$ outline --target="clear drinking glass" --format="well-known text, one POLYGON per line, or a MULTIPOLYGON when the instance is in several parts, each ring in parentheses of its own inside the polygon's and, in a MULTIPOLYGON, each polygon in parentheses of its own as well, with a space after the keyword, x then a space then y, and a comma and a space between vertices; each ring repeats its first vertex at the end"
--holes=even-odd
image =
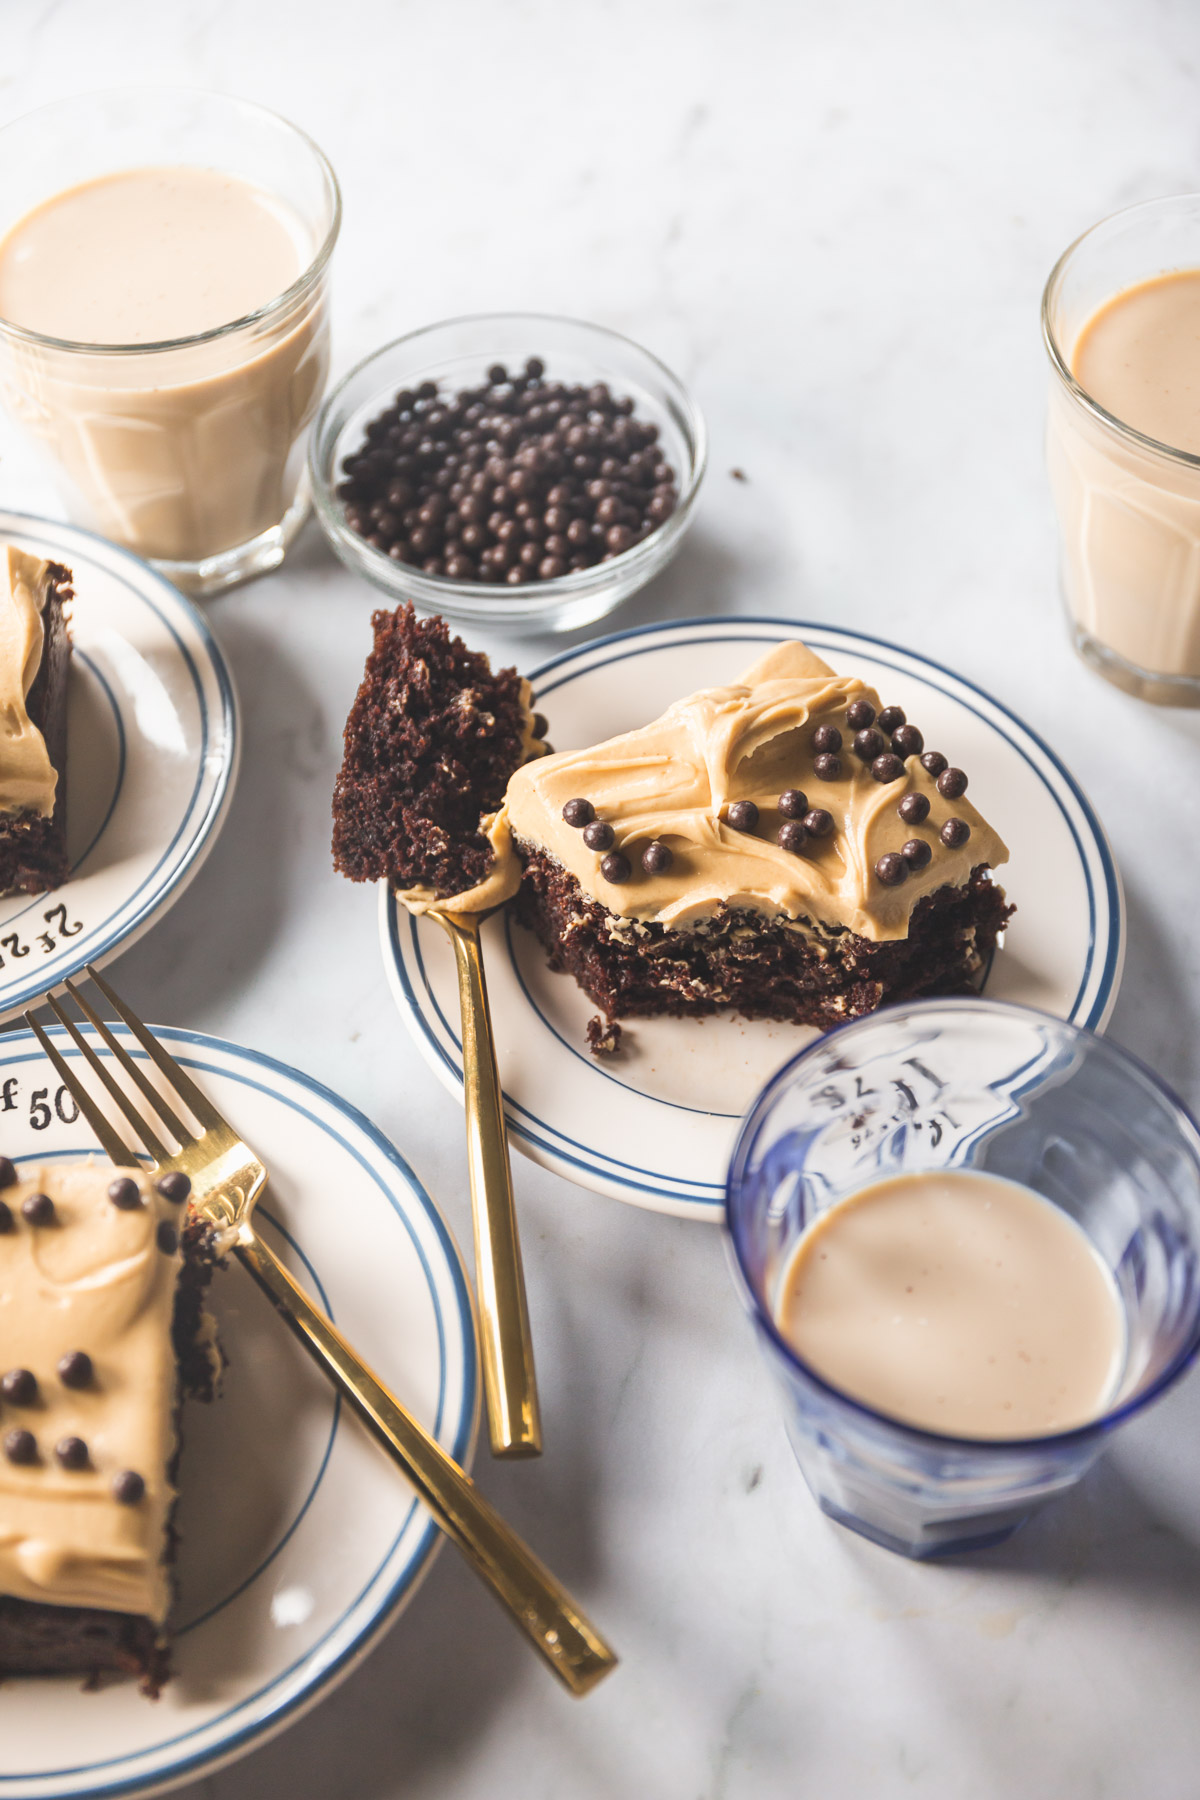
POLYGON ((889 1548, 917 1558, 987 1545, 1005 1538, 1038 1506, 1079 1479, 1118 1425, 1159 1395, 1187 1367, 1200 1344, 1200 1132, 1181 1102, 1137 1060, 1087 1031, 1027 1008, 964 998, 913 1002, 838 1028, 790 1061, 769 1084, 743 1123, 727 1177, 727 1221, 736 1276, 783 1400, 787 1430, 808 1484, 825 1513, 889 1548), (1104 1416, 1070 1432, 1029 1439, 972 1441, 906 1426, 847 1396, 807 1366, 777 1328, 781 1289, 798 1239, 807 1225, 832 1205, 878 1179, 947 1168, 978 1171, 1020 1182, 1062 1209, 1085 1231, 1114 1278, 1125 1316, 1128 1355, 1117 1395, 1104 1416))
POLYGON ((0 238, 37 205, 72 187, 121 170, 182 165, 223 171, 275 196, 299 240, 301 272, 289 287, 253 313, 196 335, 147 345, 98 345, 55 339, 0 318, 0 380, 8 409, 48 456, 69 518, 146 557, 169 578, 193 594, 212 594, 279 564, 309 509, 303 438, 324 390, 329 361, 328 264, 341 221, 339 189, 327 159, 303 132, 259 106, 223 95, 186 90, 131 88, 58 100, 0 129, 0 238))
POLYGON ((1081 329, 1103 303, 1125 289, 1169 271, 1200 268, 1200 194, 1165 198, 1132 207, 1101 221, 1069 246, 1051 273, 1042 301, 1042 330, 1051 365, 1046 455, 1061 537, 1061 584, 1076 646, 1084 660, 1121 688, 1156 703, 1200 706, 1200 457, 1156 441, 1115 417, 1079 384, 1071 367, 1081 329))

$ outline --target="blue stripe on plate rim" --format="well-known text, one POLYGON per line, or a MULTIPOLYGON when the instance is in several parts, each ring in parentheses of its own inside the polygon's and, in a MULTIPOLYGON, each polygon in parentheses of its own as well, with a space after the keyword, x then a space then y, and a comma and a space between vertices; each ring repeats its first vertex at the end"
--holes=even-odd
MULTIPOLYGON (((1089 939, 1082 977, 1068 1018, 1091 1029, 1102 1029, 1114 1000, 1124 952, 1125 912, 1123 892, 1110 846, 1090 802, 1054 750, 1013 712, 973 682, 929 658, 869 634, 829 624, 753 614, 745 617, 693 618, 630 628, 562 653, 540 664, 529 677, 538 701, 578 676, 657 649, 670 650, 702 642, 777 642, 780 635, 798 634, 818 649, 854 641, 875 659, 925 680, 996 729, 1024 759, 1051 794, 1075 845, 1088 893, 1089 939), (1097 878, 1102 885, 1106 924, 1102 962, 1097 966, 1100 915, 1096 895, 1097 878), (1032 744, 1062 786, 1053 783, 1026 745, 1032 744), (1069 798, 1077 807, 1088 843, 1065 801, 1069 798), (561 679, 547 683, 545 677, 569 664, 561 679), (617 645, 631 645, 616 655, 609 654, 617 645)), ((723 1209, 724 1184, 691 1181, 625 1163, 566 1134, 506 1094, 505 1099, 514 1132, 569 1174, 571 1169, 605 1170, 608 1180, 633 1192, 660 1194, 717 1217, 723 1209)), ((408 929, 407 949, 400 936, 401 908, 385 898, 389 970, 404 1011, 422 1043, 462 1091, 461 1041, 433 993, 420 948, 417 919, 403 913, 408 929), (426 1003, 419 1003, 407 962, 412 956, 426 1003), (435 1014, 443 1036, 431 1028, 424 1005, 435 1014)), ((509 951, 518 980, 533 1010, 561 1044, 562 1038, 527 991, 508 938, 509 951)), ((629 1089, 629 1084, 565 1046, 594 1072, 629 1089)), ((677 1102, 658 1101, 674 1110, 693 1111, 677 1102)))
MULTIPOLYGON (((158 1791, 215 1770, 275 1735, 329 1691, 364 1656, 426 1572, 442 1535, 432 1517, 384 1592, 367 1600, 382 1579, 419 1506, 414 1497, 375 1572, 316 1643, 262 1688, 215 1717, 159 1745, 97 1763, 0 1777, 0 1797, 68 1800, 68 1796, 111 1797, 158 1791), (137 1775, 49 1790, 44 1783, 87 1776, 124 1763, 143 1765, 137 1775), (163 1755, 199 1736, 209 1736, 252 1708, 255 1714, 206 1747, 162 1761, 163 1755), (326 1652, 310 1680, 297 1683, 297 1675, 326 1652), (367 1616, 353 1626, 349 1623, 367 1602, 367 1616)), ((291 1107, 331 1136, 363 1168, 404 1226, 425 1274, 437 1327, 441 1368, 434 1432, 442 1438, 449 1334, 429 1260, 408 1213, 365 1154, 320 1113, 285 1091, 283 1084, 293 1084, 360 1133, 381 1160, 398 1170, 403 1185, 422 1211, 442 1252, 456 1304, 462 1375, 462 1399, 447 1449, 461 1465, 471 1456, 478 1419, 478 1387, 472 1301, 460 1250, 435 1204, 403 1155, 363 1113, 314 1078, 264 1053, 195 1031, 155 1026, 154 1031, 166 1045, 190 1044, 198 1054, 177 1056, 184 1067, 230 1077, 291 1107), (275 1079, 260 1082, 238 1068, 239 1063, 262 1069, 275 1079)), ((23 1029, 4 1039, 0 1067, 45 1059, 31 1032, 23 1029)), ((287 1532, 264 1559, 251 1581, 273 1560, 308 1509, 326 1469, 340 1417, 339 1406, 318 1475, 287 1532)), ((247 1582, 187 1628, 194 1629, 245 1590, 247 1582)), ((51 1026, 49 1036, 66 1039, 62 1026, 51 1026)), ((69 1059, 80 1053, 66 1042, 61 1050, 69 1059)), ((127 1028, 112 1025, 115 1034, 131 1041, 127 1028)), ((136 1059, 147 1059, 130 1041, 136 1059)))
MULTIPOLYGON (((34 978, 1 999, 5 1013, 14 1012, 87 963, 107 959, 150 924, 172 894, 189 882, 210 850, 230 804, 240 756, 240 720, 236 694, 225 657, 200 612, 179 590, 141 559, 86 529, 15 512, 0 511, 0 533, 9 531, 68 554, 73 562, 92 561, 146 605, 173 639, 194 687, 201 728, 201 745, 196 778, 182 821, 151 871, 110 917, 88 931, 84 945, 74 945, 72 955, 45 972, 49 980, 34 978), (228 749, 215 775, 209 768, 209 739, 214 736, 201 673, 176 620, 184 620, 197 639, 219 693, 220 734, 228 749), (186 838, 182 852, 176 857, 177 846, 186 838)), ((125 768, 125 741, 122 727, 118 790, 104 822, 106 827, 116 803, 125 768)), ((39 894, 13 918, 20 917, 47 898, 39 894)), ((103 682, 110 704, 119 715, 111 689, 103 682)))

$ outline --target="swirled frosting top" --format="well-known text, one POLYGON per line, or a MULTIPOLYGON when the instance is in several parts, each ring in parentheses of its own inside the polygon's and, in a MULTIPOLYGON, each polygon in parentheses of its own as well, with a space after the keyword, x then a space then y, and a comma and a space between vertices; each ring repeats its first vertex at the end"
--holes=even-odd
POLYGON ((903 757, 900 777, 883 783, 854 751, 847 711, 856 700, 880 712, 879 695, 859 678, 837 674, 802 644, 794 640, 772 648, 733 685, 706 689, 676 702, 655 722, 587 749, 552 754, 518 768, 508 785, 503 815, 518 846, 542 848, 576 878, 584 892, 624 919, 684 928, 728 905, 843 927, 873 941, 905 937, 916 902, 945 885, 962 886, 976 866, 1007 861, 1006 846, 966 797, 946 798, 915 753, 903 757), (614 849, 624 854, 632 869, 629 879, 615 884, 603 874, 603 859, 563 817, 563 806, 574 798, 586 799, 615 833, 614 849), (780 797, 787 790, 802 790, 809 807, 832 815, 832 830, 808 837, 799 853, 779 845, 780 797), (814 732, 829 725, 842 733, 837 777, 823 780, 815 771, 814 732), (881 859, 916 840, 930 846, 929 862, 906 860, 902 878, 892 886, 876 872, 881 859), (673 853, 665 873, 644 873, 641 852, 655 839, 673 853), (753 800, 760 816, 753 831, 737 830, 728 820, 731 805, 753 800), (928 817, 915 825, 900 818, 898 802, 915 793, 929 801, 928 817), (953 848, 939 834, 949 820, 963 821, 970 835, 953 848))
POLYGON ((49 579, 49 563, 10 546, 5 546, 0 593, 0 815, 31 810, 47 818, 53 813, 57 779, 42 733, 27 715, 26 702, 41 663, 44 641, 43 614, 49 579))
POLYGON ((23 1166, 20 1180, 0 1194, 12 1216, 12 1229, 0 1233, 0 1373, 27 1369, 37 1380, 33 1403, 3 1402, 0 1466, 0 1593, 35 1601, 126 1611, 162 1621, 169 1607, 170 1591, 164 1556, 172 1492, 165 1473, 173 1455, 176 1376, 171 1329, 180 1253, 161 1247, 156 1231, 165 1218, 178 1223, 179 1208, 162 1201, 142 1177, 142 1204, 122 1211, 106 1193, 117 1171, 89 1161, 23 1166), (79 1386, 63 1381, 60 1361, 77 1350, 91 1358, 91 1378, 79 1386), (54 1223, 34 1225, 22 1217, 22 1202, 41 1192, 54 1203, 54 1223), (132 1505, 115 1497, 113 1479, 127 1470, 143 1478, 144 1494, 132 1505), (67 1438, 78 1438, 88 1447, 85 1467, 62 1467, 55 1448, 67 1438), (37 1444, 34 1461, 14 1462, 8 1452, 15 1431, 29 1431, 37 1444))

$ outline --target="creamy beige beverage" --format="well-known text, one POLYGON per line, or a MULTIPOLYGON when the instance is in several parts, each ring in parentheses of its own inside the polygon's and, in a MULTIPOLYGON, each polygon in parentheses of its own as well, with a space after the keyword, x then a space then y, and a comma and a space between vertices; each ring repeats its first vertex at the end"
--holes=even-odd
POLYGON ((906 1423, 950 1434, 987 1439, 1044 1435, 1081 1425, 1106 1410, 1119 1382, 1125 1354, 1123 1315, 1111 1278, 1083 1231, 1061 1210, 1018 1183, 975 1173, 950 1171, 881 1180, 829 1209, 803 1234, 781 1286, 778 1318, 781 1331, 815 1370, 844 1392, 906 1423))
POLYGON ((1060 350, 1083 392, 1122 425, 1155 442, 1148 444, 1107 423, 1058 380, 1052 384, 1047 447, 1049 470, 1063 538, 1063 575, 1069 609, 1086 634, 1139 671, 1200 681, 1200 469, 1170 451, 1200 457, 1200 269, 1182 269, 1123 288, 1092 313, 1060 350))
POLYGON ((1158 442, 1200 456, 1200 268, 1161 275, 1123 291, 1100 307, 1085 324, 1074 346, 1071 369, 1082 387, 1117 419, 1158 442))
POLYGON ((317 250, 298 215, 251 183, 209 167, 168 166, 120 170, 57 194, 21 218, 0 243, 0 321, 80 347, 63 350, 7 333, 3 372, 10 407, 46 444, 69 477, 85 518, 102 534, 149 557, 192 564, 246 543, 279 523, 294 498, 299 469, 297 440, 315 411, 327 371, 328 337, 322 288, 305 292, 267 320, 227 333, 219 329, 268 307, 297 282, 317 250), (177 348, 151 348, 190 339, 177 348))

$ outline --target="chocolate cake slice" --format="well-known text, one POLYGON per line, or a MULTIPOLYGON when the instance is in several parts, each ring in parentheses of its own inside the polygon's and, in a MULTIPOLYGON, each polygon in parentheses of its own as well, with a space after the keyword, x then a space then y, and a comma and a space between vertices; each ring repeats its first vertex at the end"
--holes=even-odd
POLYGON ((61 885, 69 873, 66 838, 67 682, 72 647, 64 606, 73 596, 71 573, 64 567, 5 545, 0 570, 0 708, 6 723, 0 742, 0 895, 18 892, 41 893, 61 885))
POLYGON ((137 1676, 145 1692, 155 1695, 170 1672, 166 1624, 171 1598, 180 1408, 184 1397, 213 1398, 221 1357, 202 1301, 216 1257, 210 1231, 186 1213, 186 1178, 165 1175, 160 1182, 87 1159, 26 1165, 20 1172, 0 1157, 0 1635, 0 1675, 75 1673, 94 1681, 107 1672, 137 1676))
POLYGON ((419 618, 410 605, 373 614, 374 645, 344 733, 345 758, 334 789, 334 867, 354 881, 386 879, 411 905, 447 900, 473 909, 498 902, 515 891, 517 874, 500 812, 509 776, 527 757, 541 753, 544 724, 531 710, 529 685, 512 667, 493 674, 486 656, 469 650, 440 617, 419 618), (515 878, 497 886, 497 870, 515 878))
POLYGON ((826 1028, 895 1000, 967 990, 987 965, 1013 909, 991 874, 1007 857, 1005 845, 966 797, 967 776, 925 743, 919 728, 857 677, 838 675, 798 641, 776 645, 735 683, 685 697, 645 727, 583 750, 537 755, 528 690, 510 670, 497 678, 437 620, 418 621, 405 609, 375 618, 376 645, 346 731, 346 759, 335 797, 335 861, 351 876, 389 878, 411 905, 429 892, 469 911, 515 895, 517 915, 609 1019, 720 1010, 826 1028))
POLYGON ((1008 851, 966 797, 967 777, 939 752, 926 750, 921 731, 857 677, 839 676, 802 644, 788 641, 771 649, 734 684, 689 695, 642 729, 520 769, 509 783, 504 810, 524 872, 517 907, 559 968, 567 970, 610 1018, 735 1010, 743 1015, 828 1027, 892 1001, 964 990, 979 977, 1013 908, 990 877, 1008 851))

